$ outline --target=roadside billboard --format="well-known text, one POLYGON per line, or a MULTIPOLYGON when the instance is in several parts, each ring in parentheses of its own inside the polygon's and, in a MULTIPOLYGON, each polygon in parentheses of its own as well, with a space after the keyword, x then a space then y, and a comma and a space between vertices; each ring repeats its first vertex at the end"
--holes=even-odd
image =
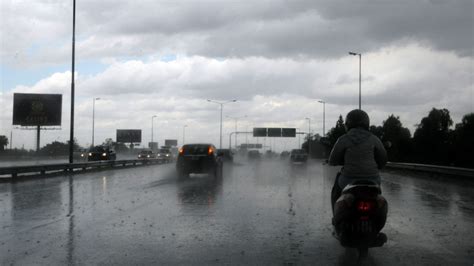
POLYGON ((117 129, 116 136, 116 142, 123 143, 141 143, 141 129, 117 129))
POLYGON ((62 94, 41 94, 19 93, 14 93, 13 100, 13 125, 28 126, 61 126, 62 110, 62 94))
POLYGON ((165 146, 174 147, 178 146, 178 140, 174 139, 165 139, 165 146))

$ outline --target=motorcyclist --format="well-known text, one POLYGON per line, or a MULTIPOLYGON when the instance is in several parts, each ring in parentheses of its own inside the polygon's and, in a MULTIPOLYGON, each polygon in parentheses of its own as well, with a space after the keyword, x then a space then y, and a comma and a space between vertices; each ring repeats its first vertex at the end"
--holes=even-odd
POLYGON ((331 200, 333 211, 335 202, 339 198, 344 187, 358 180, 371 181, 380 185, 380 179, 379 170, 387 163, 387 153, 380 139, 374 135, 369 130, 370 120, 368 114, 362 110, 356 109, 349 112, 346 117, 345 124, 347 133, 340 137, 336 142, 329 156, 329 165, 344 165, 341 171, 337 176, 331 194, 331 200))

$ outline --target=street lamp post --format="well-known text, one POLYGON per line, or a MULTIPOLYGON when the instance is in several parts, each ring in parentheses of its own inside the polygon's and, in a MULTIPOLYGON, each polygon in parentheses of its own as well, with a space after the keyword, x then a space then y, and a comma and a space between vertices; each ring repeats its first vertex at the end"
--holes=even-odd
POLYGON ((189 126, 185 125, 183 127, 183 142, 182 147, 185 143, 185 128, 189 126))
POLYGON ((92 147, 94 147, 95 135, 95 102, 96 100, 100 100, 100 98, 93 98, 93 108, 92 125, 92 139, 91 144, 92 142, 92 147))
POLYGON ((361 53, 349 52, 350 55, 357 56, 358 54, 359 58, 359 109, 361 109, 361 53))
POLYGON ((311 156, 311 141, 310 143, 311 137, 311 120, 310 118, 306 118, 304 119, 308 120, 308 152, 310 158, 311 156))
MULTIPOLYGON (((298 134, 298 149, 302 148, 301 147, 301 134, 298 134)), ((298 128, 296 128, 296 132, 299 133, 300 131, 300 129, 298 128)))
MULTIPOLYGON (((225 116, 232 119, 234 119, 235 125, 235 132, 239 131, 238 130, 238 120, 242 118, 246 118, 248 116, 246 115, 239 117, 237 117, 225 116)), ((237 134, 235 134, 234 139, 234 147, 237 148, 237 134)))
POLYGON ((220 105, 220 140, 219 149, 222 149, 222 121, 223 109, 223 105, 229 103, 238 101, 236 99, 224 102, 220 102, 208 99, 207 100, 208 102, 215 103, 220 105))
POLYGON ((70 130, 69 153, 69 163, 73 163, 73 158, 74 136, 74 120, 75 86, 74 78, 75 68, 75 23, 76 19, 75 18, 76 2, 77 1, 73 0, 73 19, 72 24, 73 28, 72 29, 72 52, 71 75, 71 102, 70 111, 71 109, 70 116, 70 130))
POLYGON ((153 146, 149 148, 153 148, 154 134, 154 118, 158 117, 156 116, 158 115, 153 115, 151 118, 151 145, 153 146))
POLYGON ((322 100, 319 100, 318 102, 323 104, 323 137, 325 137, 325 104, 326 102, 322 100))

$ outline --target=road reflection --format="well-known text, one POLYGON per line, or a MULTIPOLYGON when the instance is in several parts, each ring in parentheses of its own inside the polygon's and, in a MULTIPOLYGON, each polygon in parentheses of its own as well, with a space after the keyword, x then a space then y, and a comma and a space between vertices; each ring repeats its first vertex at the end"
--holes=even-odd
POLYGON ((67 254, 67 259, 68 265, 74 265, 75 263, 74 252, 75 247, 74 236, 74 216, 75 218, 74 209, 74 180, 71 174, 68 178, 69 192, 69 201, 68 203, 69 207, 68 214, 67 216, 69 217, 68 222, 69 222, 68 229, 67 254))
POLYGON ((181 205, 193 207, 186 210, 191 210, 194 208, 202 206, 206 207, 210 207, 216 203, 219 198, 222 191, 222 182, 223 178, 222 176, 214 177, 206 175, 192 175, 191 177, 185 180, 182 180, 177 183, 177 193, 178 199, 181 205))
POLYGON ((31 183, 12 183, 11 186, 12 208, 12 218, 17 223, 29 222, 31 221, 45 219, 52 219, 60 215, 62 211, 61 182, 59 181, 42 180, 42 181, 31 183))

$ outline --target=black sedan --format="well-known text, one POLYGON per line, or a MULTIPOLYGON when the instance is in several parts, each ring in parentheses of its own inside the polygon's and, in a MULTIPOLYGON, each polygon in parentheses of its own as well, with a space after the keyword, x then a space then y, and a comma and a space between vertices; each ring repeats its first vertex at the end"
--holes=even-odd
POLYGON ((218 154, 217 150, 214 145, 210 144, 187 144, 180 148, 176 164, 176 169, 180 178, 190 177, 188 175, 192 173, 197 174, 206 173, 213 177, 217 177, 221 174, 222 168, 222 159, 221 154, 218 154))
POLYGON ((97 146, 90 149, 87 155, 88 155, 88 161, 99 161, 116 160, 116 155, 115 151, 114 151, 108 147, 101 146, 97 146))

